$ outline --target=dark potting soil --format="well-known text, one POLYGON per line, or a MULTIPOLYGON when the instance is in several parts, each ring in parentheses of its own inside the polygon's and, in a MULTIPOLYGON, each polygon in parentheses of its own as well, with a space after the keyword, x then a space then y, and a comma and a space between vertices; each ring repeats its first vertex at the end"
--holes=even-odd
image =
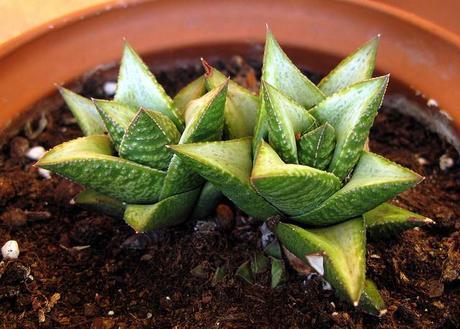
MULTIPOLYGON (((331 290, 324 290, 320 277, 307 279, 288 268, 288 282, 276 289, 270 288, 270 273, 257 275, 256 285, 247 284, 234 275, 236 268, 260 250, 260 226, 233 208, 220 207, 219 216, 207 222, 191 223, 147 235, 136 235, 123 221, 79 208, 69 202, 82 187, 53 175, 47 180, 24 154, 32 145, 48 148, 81 135, 74 119, 57 94, 37 105, 36 115, 29 116, 27 124, 5 143, 0 154, 0 244, 12 239, 18 241, 21 252, 18 260, 0 262, 0 328, 13 328, 291 328, 452 328, 460 326, 460 174, 459 157, 452 147, 411 118, 400 114, 397 109, 383 106, 371 132, 370 145, 371 149, 425 176, 425 180, 415 188, 400 195, 395 203, 434 219, 436 225, 410 230, 395 238, 376 242, 370 240, 367 259, 368 274, 378 285, 388 307, 388 313, 380 319, 364 314, 338 299, 331 290), (218 266, 225 266, 227 273, 222 282, 214 283, 211 277, 218 266)), ((256 89, 261 64, 236 57, 229 61, 214 63, 248 87, 256 89)), ((155 73, 171 95, 203 71, 197 63, 155 73)), ((102 87, 106 81, 114 81, 116 69, 97 71, 71 86, 86 96, 109 98, 102 87)))

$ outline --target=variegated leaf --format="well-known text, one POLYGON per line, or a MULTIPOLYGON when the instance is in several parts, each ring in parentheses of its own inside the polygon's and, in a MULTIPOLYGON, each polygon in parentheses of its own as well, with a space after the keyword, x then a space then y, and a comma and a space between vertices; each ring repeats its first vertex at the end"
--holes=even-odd
POLYGON ((271 32, 267 30, 262 73, 262 79, 266 82, 272 85, 287 95, 301 105, 307 109, 311 108, 323 100, 325 97, 321 90, 304 75, 291 61, 283 51, 271 32))
POLYGON ((103 134, 106 130, 103 122, 100 117, 96 107, 91 100, 77 94, 72 91, 60 86, 59 91, 63 98, 65 102, 71 111, 83 133, 87 136, 97 134, 103 134))
MULTIPOLYGON (((185 115, 186 127, 180 139, 179 144, 183 144, 207 141, 221 140, 224 123, 224 111, 228 84, 226 82, 209 92, 200 98, 189 103, 185 115)), ((198 174, 191 171, 190 167, 185 164, 181 158, 173 156, 169 166, 163 189, 161 195, 161 199, 196 188, 203 184, 203 180, 198 174)))
POLYGON ((251 137, 221 142, 214 142, 189 144, 170 146, 179 157, 187 162, 193 170, 212 183, 226 196, 236 204, 241 209, 249 215, 263 219, 267 218, 278 213, 278 211, 262 198, 255 190, 251 184, 249 178, 252 167, 251 150, 251 137))
POLYGON ((137 108, 142 108, 157 111, 162 113, 172 120, 181 132, 183 128, 183 122, 171 98, 166 93, 162 86, 158 83, 155 77, 136 52, 131 47, 127 42, 124 49, 119 72, 117 88, 115 96, 115 100, 121 103, 137 108))
POLYGON ((267 115, 269 130, 270 143, 285 162, 290 163, 298 163, 296 140, 296 133, 301 135, 315 127, 316 121, 303 107, 296 103, 274 87, 262 80, 263 90, 264 104, 267 115))
POLYGON ((424 216, 414 213, 402 208, 393 205, 389 203, 384 203, 369 211, 363 214, 368 233, 371 237, 376 239, 390 237, 407 229, 434 223, 434 221, 424 216))
POLYGON ((158 198, 165 176, 165 172, 154 169, 123 159, 111 156, 112 151, 109 138, 102 135, 92 135, 87 137, 79 138, 59 145, 49 151, 35 165, 56 173, 96 191, 123 201, 137 203, 155 202, 158 198))
POLYGON ((176 144, 180 138, 180 134, 173 122, 166 116, 159 112, 141 109, 132 120, 124 135, 119 148, 120 157, 158 169, 166 169, 172 157, 172 153, 164 146, 170 144, 176 144))
MULTIPOLYGON (((254 128, 256 124, 259 105, 259 98, 250 91, 231 80, 229 82, 226 104, 225 107, 225 130, 224 132, 228 139, 231 139, 252 136, 254 132, 254 128)), ((206 73, 205 72, 206 83, 208 90, 212 90, 226 81, 227 77, 215 68, 211 66, 205 61, 203 61, 206 73)))
POLYGON ((310 166, 322 170, 326 169, 332 158, 335 146, 336 139, 335 134, 335 130, 329 123, 325 123, 317 128, 304 134, 298 142, 298 156, 300 164, 310 166))
POLYGON ((279 223, 275 229, 275 233, 281 243, 291 252, 296 256, 317 270, 321 275, 324 270, 324 277, 336 290, 341 297, 350 301, 357 306, 364 288, 365 278, 366 254, 366 238, 365 227, 362 219, 358 218, 339 224, 325 228, 317 229, 303 229, 297 226, 290 224, 279 223))
POLYGON ((258 149, 262 141, 268 140, 268 124, 266 116, 266 111, 265 107, 263 85, 261 85, 259 92, 260 92, 259 99, 260 105, 256 125, 254 129, 254 136, 252 144, 253 155, 253 159, 255 159, 258 153, 258 149))
POLYGON ((125 203, 116 199, 92 190, 85 190, 81 192, 73 199, 76 204, 89 209, 97 211, 104 214, 112 216, 118 218, 122 218, 126 207, 125 203))
POLYGON ((351 180, 341 189, 312 211, 302 215, 294 217, 292 219, 306 224, 317 225, 327 225, 336 223, 352 217, 360 216, 371 209, 395 196, 399 193, 419 183, 423 178, 414 172, 373 153, 362 151, 361 157, 353 173, 351 180))
POLYGON ((190 101, 194 100, 202 96, 206 93, 206 85, 204 76, 201 76, 191 82, 179 91, 173 99, 173 101, 178 111, 179 115, 183 118, 185 113, 186 108, 190 101))
POLYGON ((268 201, 286 214, 293 216, 301 214, 313 209, 335 192, 340 189, 341 184, 337 177, 330 173, 306 166, 291 164, 285 164, 271 147, 266 143, 262 141, 251 175, 251 181, 257 191, 268 201))
POLYGON ((331 95, 342 89, 360 81, 366 80, 372 77, 372 74, 375 66, 375 62, 379 40, 379 35, 363 45, 339 63, 337 67, 332 70, 327 76, 322 79, 318 86, 324 94, 331 95))
POLYGON ((372 315, 380 317, 387 313, 386 306, 374 282, 369 279, 366 279, 364 289, 359 303, 359 307, 364 311, 372 315))
POLYGON ((329 170, 342 180, 347 176, 359 159, 360 154, 363 148, 374 119, 381 104, 386 87, 388 82, 389 76, 384 76, 357 83, 329 97, 315 107, 309 112, 322 124, 326 122, 332 125, 336 132, 337 141, 333 157, 329 166, 329 170))
POLYGON ((124 215, 124 220, 133 228, 138 232, 145 232, 160 228, 172 226, 179 224, 186 220, 190 215, 196 200, 199 194, 200 190, 199 188, 187 192, 171 196, 151 205, 143 205, 129 204, 126 208, 124 215))
POLYGON ((206 182, 202 189, 199 197, 192 214, 190 219, 202 219, 212 215, 216 208, 219 202, 223 197, 221 191, 216 188, 212 183, 206 182))

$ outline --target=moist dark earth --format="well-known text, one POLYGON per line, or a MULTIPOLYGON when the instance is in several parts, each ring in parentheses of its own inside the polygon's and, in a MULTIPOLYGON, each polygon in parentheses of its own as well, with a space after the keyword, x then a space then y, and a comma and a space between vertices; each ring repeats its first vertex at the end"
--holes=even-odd
MULTIPOLYGON (((38 146, 48 148, 81 135, 79 128, 57 94, 39 103, 18 131, 4 141, 0 156, 0 245, 11 239, 18 240, 21 252, 17 261, 0 262, 0 328, 295 328, 460 328, 460 168, 458 155, 451 146, 410 117, 400 114, 398 109, 383 105, 371 131, 370 144, 372 150, 414 170, 427 178, 421 184, 393 200, 396 204, 432 218, 437 224, 407 231, 393 239, 368 242, 367 275, 376 282, 388 307, 388 313, 380 319, 365 314, 337 298, 332 290, 323 290, 323 282, 318 276, 308 279, 288 267, 288 282, 275 289, 270 288, 270 271, 258 275, 254 285, 247 284, 234 274, 236 269, 260 250, 260 224, 242 214, 225 200, 218 214, 199 223, 187 222, 177 227, 144 235, 136 235, 123 221, 80 208, 70 202, 82 188, 54 175, 49 180, 42 176, 25 155, 29 147, 38 146), (226 274, 222 282, 213 282, 213 272, 220 266, 226 267, 226 274)), ((235 56, 231 60, 212 62, 244 85, 255 90, 258 84, 260 63, 235 56)), ((154 72, 171 96, 203 71, 198 62, 154 72)), ((88 97, 110 98, 103 90, 104 82, 116 80, 116 69, 95 71, 70 86, 88 97)), ((313 80, 318 80, 318 75, 308 73, 313 80)))

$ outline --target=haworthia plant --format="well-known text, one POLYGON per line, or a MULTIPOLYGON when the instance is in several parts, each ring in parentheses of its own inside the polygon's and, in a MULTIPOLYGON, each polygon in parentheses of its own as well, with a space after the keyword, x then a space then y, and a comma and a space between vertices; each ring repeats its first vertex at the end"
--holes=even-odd
POLYGON ((205 217, 212 213, 223 194, 245 213, 261 220, 271 218, 270 223, 278 239, 265 249, 271 260, 257 253, 252 262, 245 262, 237 271, 237 275, 250 283, 271 264, 272 286, 276 287, 286 278, 280 245, 292 256, 309 265, 330 282, 340 297, 376 316, 385 314, 385 305, 375 284, 365 277, 366 233, 373 239, 389 236, 406 229, 433 221, 387 202, 398 194, 423 180, 419 175, 368 150, 365 146, 372 124, 384 97, 389 76, 372 78, 379 38, 372 39, 341 62, 316 86, 294 65, 270 31, 267 31, 259 96, 253 94, 204 61, 205 73, 183 88, 174 98, 170 97, 130 46, 126 44, 121 63, 117 92, 114 100, 89 100, 61 87, 61 93, 86 136, 60 145, 50 151, 36 164, 89 187, 75 198, 75 202, 122 218, 138 232, 179 224, 189 217, 196 219, 205 217))

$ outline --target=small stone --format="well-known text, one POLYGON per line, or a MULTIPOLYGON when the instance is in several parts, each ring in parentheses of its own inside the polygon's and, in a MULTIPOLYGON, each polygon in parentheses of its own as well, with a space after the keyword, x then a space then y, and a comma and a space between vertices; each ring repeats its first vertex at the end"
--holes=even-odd
POLYGON ((16 158, 22 157, 24 156, 29 148, 29 142, 26 138, 18 136, 12 139, 10 143, 10 156, 13 158, 18 157, 16 158))
POLYGON ((428 98, 427 105, 427 106, 432 107, 439 107, 438 103, 435 99, 431 98, 429 100, 428 98))
POLYGON ((108 95, 109 96, 111 96, 115 94, 117 87, 117 83, 112 81, 107 81, 109 82, 104 83, 103 87, 104 93, 108 95))
POLYGON ((38 160, 43 157, 43 156, 46 152, 43 146, 36 146, 31 148, 30 148, 25 155, 30 159, 33 160, 38 160))
POLYGON ((51 177, 51 172, 48 170, 42 168, 38 168, 38 174, 42 177, 46 179, 50 179, 51 177))
POLYGON ((418 156, 417 161, 419 164, 419 165, 423 166, 428 164, 428 162, 425 158, 421 157, 419 157, 418 156))
POLYGON ((114 316, 114 314, 115 314, 113 310, 110 310, 108 313, 109 316, 114 316))
POLYGON ((10 240, 6 242, 1 249, 3 258, 6 260, 11 259, 17 259, 20 253, 19 248, 17 241, 14 240, 10 240))
POLYGON ((439 165, 440 169, 444 171, 450 168, 454 165, 454 160, 446 154, 443 154, 439 159, 439 165))
POLYGON ((216 209, 217 218, 216 219, 217 225, 224 230, 231 230, 234 225, 234 215, 233 211, 230 206, 229 206, 225 204, 219 204, 216 209))

